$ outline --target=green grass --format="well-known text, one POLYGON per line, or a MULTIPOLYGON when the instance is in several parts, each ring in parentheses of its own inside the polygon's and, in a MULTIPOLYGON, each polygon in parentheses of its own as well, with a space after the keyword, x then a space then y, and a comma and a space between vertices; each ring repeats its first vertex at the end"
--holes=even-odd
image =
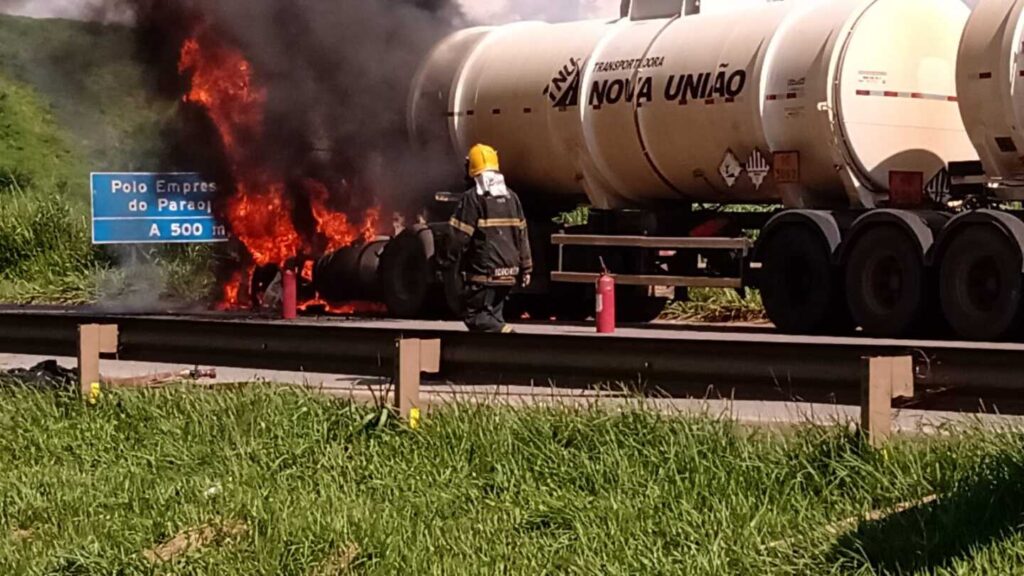
POLYGON ((884 451, 874 451, 845 430, 809 428, 787 433, 749 432, 722 422, 659 415, 640 409, 612 413, 598 409, 531 409, 455 406, 430 416, 416 432, 382 421, 376 411, 296 393, 256 387, 212 393, 175 391, 110 394, 91 408, 70 397, 7 391, 0 402, 0 573, 13 574, 315 574, 333 560, 355 574, 912 574, 1015 574, 1024 572, 1024 539, 1019 528, 1024 506, 1022 433, 968 430, 927 439, 902 439, 884 451), (155 569, 141 554, 177 534, 210 523, 245 523, 246 532, 214 541, 155 569), (842 520, 932 494, 941 496, 936 503, 840 531, 828 529, 842 520))
POLYGON ((41 104, 32 89, 0 78, 0 300, 17 303, 40 301, 82 302, 91 299, 91 280, 105 261, 103 255, 91 247, 84 199, 74 200, 70 182, 75 172, 81 169, 78 160, 65 144, 62 134, 48 109, 41 104))
MULTIPOLYGON (((160 133, 174 114, 175 103, 156 96, 153 75, 134 59, 136 47, 132 31, 124 26, 109 26, 65 20, 37 20, 0 15, 0 73, 9 80, 31 88, 35 97, 52 115, 61 132, 61 141, 34 147, 39 152, 61 149, 75 156, 58 165, 40 166, 50 172, 56 172, 73 183, 72 193, 80 200, 88 200, 88 172, 93 171, 159 170, 163 143, 160 133)), ((31 164, 32 158, 22 160, 31 164)))
POLYGON ((10 80, 0 74, 0 184, 7 188, 18 186, 25 188, 36 186, 44 188, 65 185, 75 177, 74 173, 84 171, 84 167, 65 141, 65 137, 50 112, 30 87, 10 80))
POLYGON ((750 289, 745 298, 735 291, 726 289, 690 289, 689 300, 670 302, 660 319, 667 321, 689 321, 722 323, 727 322, 761 322, 767 319, 759 291, 750 289))

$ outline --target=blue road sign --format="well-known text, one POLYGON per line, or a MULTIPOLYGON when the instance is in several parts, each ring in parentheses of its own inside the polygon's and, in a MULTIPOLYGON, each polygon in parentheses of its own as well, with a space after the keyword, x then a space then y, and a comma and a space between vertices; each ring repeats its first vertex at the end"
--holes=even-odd
POLYGON ((213 205, 218 185, 193 173, 93 173, 91 177, 94 244, 198 243, 220 242, 228 240, 227 228, 218 222, 214 216, 213 205))

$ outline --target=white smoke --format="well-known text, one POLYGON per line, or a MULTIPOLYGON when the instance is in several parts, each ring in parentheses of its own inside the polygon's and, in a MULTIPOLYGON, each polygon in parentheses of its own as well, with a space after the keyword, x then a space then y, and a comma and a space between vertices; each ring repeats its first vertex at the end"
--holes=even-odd
MULTIPOLYGON (((616 17, 619 13, 621 0, 458 0, 466 14, 472 21, 484 24, 497 24, 531 19, 557 21, 591 18, 616 17)), ((0 0, 0 12, 35 17, 81 18, 97 14, 93 9, 96 4, 95 0, 0 0)), ((704 0, 702 9, 707 12, 733 9, 768 0, 704 0)), ((963 0, 969 7, 975 6, 980 0, 963 0)))
POLYGON ((83 0, 0 0, 0 12, 33 17, 56 17, 73 18, 83 16, 88 3, 83 0))
POLYGON ((589 18, 613 17, 619 14, 621 0, 459 0, 464 12, 471 21, 484 24, 498 24, 523 20, 565 21, 589 18))
POLYGON ((0 0, 0 13, 39 18, 62 18, 80 20, 85 19, 98 20, 108 22, 129 22, 129 13, 105 9, 105 2, 101 0, 0 0))
MULTIPOLYGON (((613 18, 620 14, 621 0, 458 0, 470 21, 482 24, 500 24, 525 20, 564 21, 592 18, 613 18)), ((701 10, 706 13, 716 13, 734 10, 749 6, 777 0, 702 0, 701 10)), ((982 0, 962 0, 972 9, 982 0)))
MULTIPOLYGON (((557 21, 613 16, 618 14, 620 0, 458 0, 468 17, 475 22, 494 24, 527 19, 537 19, 557 21)), ((95 13, 94 7, 100 3, 94 0, 0 0, 0 13, 5 13, 42 18, 72 18, 79 19, 95 13)))

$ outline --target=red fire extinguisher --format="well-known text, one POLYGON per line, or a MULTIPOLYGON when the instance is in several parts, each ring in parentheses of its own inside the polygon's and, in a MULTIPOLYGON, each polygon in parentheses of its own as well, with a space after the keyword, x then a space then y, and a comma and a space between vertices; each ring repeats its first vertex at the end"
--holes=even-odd
POLYGON ((282 280, 282 317, 286 320, 294 320, 297 316, 297 275, 295 271, 287 268, 283 273, 282 280))
POLYGON ((596 314, 597 332, 600 334, 611 334, 615 332, 616 326, 615 281, 604 263, 603 258, 601 262, 603 271, 597 280, 596 291, 596 314))

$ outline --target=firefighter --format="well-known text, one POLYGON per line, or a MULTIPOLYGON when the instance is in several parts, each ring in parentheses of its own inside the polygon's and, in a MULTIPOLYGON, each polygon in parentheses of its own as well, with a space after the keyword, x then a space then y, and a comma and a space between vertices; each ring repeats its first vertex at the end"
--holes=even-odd
POLYGON ((441 265, 453 266, 460 261, 465 280, 465 289, 462 296, 464 320, 469 330, 477 332, 512 333, 512 329, 505 321, 503 314, 504 305, 512 289, 518 285, 525 287, 530 285, 533 266, 524 211, 517 195, 506 186, 504 177, 501 173, 497 151, 490 146, 479 144, 470 149, 466 162, 470 188, 463 196, 450 221, 451 238, 441 265))

